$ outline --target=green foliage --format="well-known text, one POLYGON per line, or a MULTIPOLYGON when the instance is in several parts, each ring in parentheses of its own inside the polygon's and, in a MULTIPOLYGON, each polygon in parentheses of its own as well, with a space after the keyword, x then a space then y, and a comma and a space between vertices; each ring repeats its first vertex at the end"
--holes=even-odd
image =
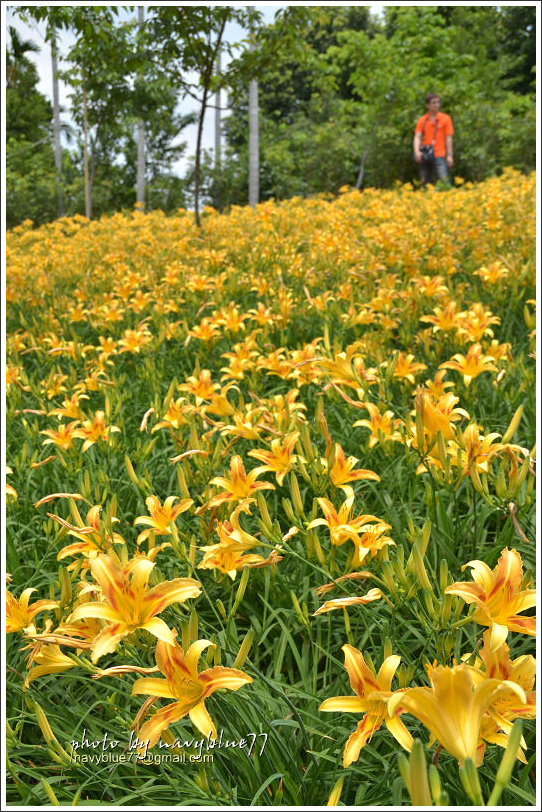
MULTIPOLYGON (((297 31, 303 48, 277 50, 270 65, 261 57, 259 64, 261 164, 261 198, 335 192, 343 185, 355 185, 362 161, 364 186, 388 186, 418 177, 412 157, 412 139, 416 118, 424 112, 425 93, 433 91, 441 94, 443 111, 452 115, 455 131, 456 174, 469 180, 479 180, 499 172, 509 164, 525 172, 534 168, 535 106, 531 80, 534 9, 524 9, 520 16, 518 10, 476 7, 387 7, 383 24, 373 20, 365 9, 333 8, 316 10, 297 31), (512 34, 512 19, 519 25, 512 34)), ((241 202, 246 180, 247 101, 246 84, 239 83, 233 88, 234 110, 226 125, 229 150, 228 185, 231 202, 241 202)), ((267 36, 261 47, 263 52, 269 47, 267 36)))

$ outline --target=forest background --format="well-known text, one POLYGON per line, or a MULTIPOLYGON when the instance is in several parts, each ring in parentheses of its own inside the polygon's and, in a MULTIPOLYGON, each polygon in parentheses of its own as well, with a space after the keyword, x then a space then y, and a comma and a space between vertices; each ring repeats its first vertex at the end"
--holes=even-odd
POLYGON ((367 6, 283 7, 272 24, 264 24, 259 8, 215 6, 146 6, 143 25, 135 7, 22 7, 11 9, 16 16, 45 23, 49 40, 59 31, 73 31, 76 42, 63 61, 60 75, 71 86, 71 121, 55 164, 55 125, 51 102, 37 90, 39 75, 28 55, 38 46, 9 25, 7 33, 6 80, 6 220, 8 229, 29 218, 38 225, 62 215, 85 214, 84 152, 85 130, 87 143, 87 183, 90 187, 92 216, 133 208, 136 202, 138 132, 145 131, 145 203, 148 210, 160 209, 167 213, 194 206, 195 185, 201 202, 221 210, 248 203, 249 142, 248 133, 249 82, 257 80, 259 108, 259 200, 336 193, 344 186, 388 187, 418 178, 412 158, 412 134, 427 91, 441 94, 443 111, 454 117, 455 175, 473 183, 500 173, 508 165, 525 172, 535 169, 536 107, 535 97, 536 7, 516 4, 512 6, 434 6, 386 7, 378 17, 367 6), (221 88, 230 112, 222 121, 223 147, 220 154, 200 147, 182 177, 174 169, 187 144, 178 141, 189 124, 213 113, 213 99, 221 88), (246 29, 246 39, 236 44, 224 41, 225 24, 234 20, 246 29), (188 97, 195 98, 199 112, 189 116, 179 113, 179 103, 188 97), (217 60, 218 43, 226 56, 222 71, 217 60))

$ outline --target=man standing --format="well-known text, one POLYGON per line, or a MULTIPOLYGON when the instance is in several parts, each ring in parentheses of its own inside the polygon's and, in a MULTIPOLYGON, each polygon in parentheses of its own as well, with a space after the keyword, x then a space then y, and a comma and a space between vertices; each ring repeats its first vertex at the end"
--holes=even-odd
POLYGON ((450 116, 440 112, 440 97, 434 93, 430 93, 425 98, 427 113, 418 119, 413 140, 414 159, 419 166, 422 187, 431 182, 434 169, 437 179, 449 184, 448 168, 453 167, 453 124, 450 116))

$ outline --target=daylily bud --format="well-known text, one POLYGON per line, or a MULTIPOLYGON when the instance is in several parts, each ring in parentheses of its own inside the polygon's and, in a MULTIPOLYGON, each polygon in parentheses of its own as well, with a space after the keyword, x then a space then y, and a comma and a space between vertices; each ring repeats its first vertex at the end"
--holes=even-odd
POLYGON ((61 591, 60 600, 60 606, 63 608, 70 605, 72 598, 72 585, 70 577, 65 567, 59 567, 59 578, 61 591))
POLYGON ((52 805, 56 806, 60 806, 60 803, 52 788, 48 782, 45 778, 41 778, 40 781, 41 785, 49 799, 52 805))
POLYGON ((344 772, 339 779, 335 783, 328 799, 327 806, 337 806, 340 799, 345 778, 344 772))
POLYGON ((507 484, 505 479, 504 472, 502 466, 501 466, 495 479, 495 488, 497 495, 500 499, 505 499, 507 492, 507 484))
POLYGON ((196 609, 192 608, 189 619, 189 632, 190 640, 194 641, 198 639, 198 615, 196 609))
POLYGON ((304 616, 295 593, 291 589, 290 593, 295 612, 299 620, 302 625, 306 626, 306 620, 304 616))
POLYGON ((190 492, 186 483, 186 478, 184 474, 184 467, 181 465, 177 465, 177 481, 179 484, 179 489, 184 500, 185 499, 190 499, 190 492))
POLYGON ((449 798, 447 793, 443 792, 441 786, 440 777, 437 768, 434 764, 430 764, 428 770, 428 775, 432 798, 435 805, 439 806, 448 805, 449 798))
POLYGON ((484 475, 483 482, 477 471, 475 466, 471 466, 469 473, 471 480, 476 491, 479 492, 487 503, 493 506, 489 492, 487 484, 487 480, 484 475))
POLYGON ((496 782, 490 797, 487 803, 488 806, 496 806, 502 792, 510 780, 515 763, 518 756, 518 752, 521 744, 523 723, 521 719, 516 719, 508 736, 507 746, 496 776, 496 782))
POLYGON ((326 562, 325 556, 320 543, 319 539, 316 533, 313 533, 313 531, 309 531, 312 535, 312 540, 314 549, 318 562, 324 567, 326 562))
POLYGON ((304 423, 299 424, 300 438, 302 443, 303 451, 305 456, 309 462, 313 459, 315 455, 313 446, 310 438, 310 434, 308 424, 304 422, 304 423))
POLYGON ((284 497, 282 499, 282 504, 287 517, 294 524, 296 519, 295 515, 291 501, 288 498, 284 497))
POLYGON ((291 493, 294 507, 298 515, 304 516, 304 509, 299 487, 298 481, 293 471, 290 476, 291 482, 291 493))
POLYGON ((440 617, 443 624, 447 624, 449 620, 451 611, 452 601, 452 595, 444 595, 441 601, 441 610, 440 617))
POLYGON ((502 443, 504 444, 509 443, 516 431, 518 427, 524 410, 524 406, 520 405, 517 409, 513 416, 511 421, 507 429, 502 438, 502 443))
POLYGON ((234 604, 232 608, 229 616, 233 617, 243 598, 249 578, 250 570, 246 565, 243 569, 235 600, 234 604))
POLYGON ((449 574, 448 563, 446 559, 442 559, 440 564, 439 579, 439 584, 441 592, 444 592, 445 588, 449 585, 449 574))
POLYGON ((467 758, 464 765, 459 768, 460 777, 464 788, 471 801, 478 806, 484 806, 482 794, 477 770, 473 761, 471 758, 467 758))
POLYGON ((233 665, 233 668, 240 669, 244 664, 247 658, 251 648, 253 642, 254 636, 254 631, 252 627, 251 627, 245 636, 241 645, 238 653, 233 665))
POLYGON ((260 513, 261 519, 266 531, 271 533, 272 529, 272 523, 265 498, 260 490, 256 494, 257 503, 260 513))
POLYGON ((409 762, 410 786, 410 793, 413 807, 428 806, 432 806, 431 798, 427 773, 427 767, 424 747, 422 743, 418 738, 413 741, 409 762))
POLYGON ((124 459, 126 468, 130 479, 135 485, 139 485, 139 480, 136 474, 132 464, 128 455, 126 454, 124 459))

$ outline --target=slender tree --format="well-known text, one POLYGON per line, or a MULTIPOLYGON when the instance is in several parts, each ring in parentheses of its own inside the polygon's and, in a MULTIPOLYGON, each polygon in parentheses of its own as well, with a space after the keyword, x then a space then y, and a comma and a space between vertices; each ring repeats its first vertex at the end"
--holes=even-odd
MULTIPOLYGON (((254 78, 250 80, 249 89, 249 191, 248 193, 249 205, 254 206, 259 202, 259 132, 258 89, 258 81, 254 78)), ((254 42, 252 42, 252 49, 254 49, 254 42)))
MULTIPOLYGON (((138 122, 138 139, 137 168, 137 185, 136 206, 143 212, 145 208, 145 175, 146 169, 145 146, 145 123, 143 119, 139 117, 138 122)), ((144 27, 144 6, 138 6, 138 20, 140 32, 142 32, 144 27)))
POLYGON ((61 130, 60 119, 59 92, 57 42, 54 24, 51 28, 49 36, 51 45, 52 71, 53 109, 53 128, 57 194, 58 217, 62 217, 64 213, 64 208, 62 174, 62 157, 60 135, 61 130))

